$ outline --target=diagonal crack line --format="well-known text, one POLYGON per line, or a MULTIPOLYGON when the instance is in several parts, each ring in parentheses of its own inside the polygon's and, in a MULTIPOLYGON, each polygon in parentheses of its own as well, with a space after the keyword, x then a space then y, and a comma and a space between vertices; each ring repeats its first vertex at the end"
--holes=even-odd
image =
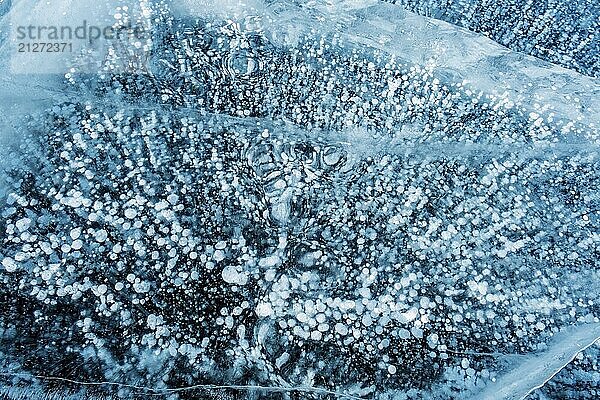
POLYGON ((494 384, 491 384, 481 392, 476 394, 470 398, 480 400, 523 400, 534 391, 542 387, 568 365, 572 362, 577 355, 591 346, 600 339, 600 323, 579 325, 562 331, 556 336, 554 341, 546 351, 525 359, 511 371, 499 377, 494 384))
POLYGON ((558 367, 550 376, 537 386, 531 388, 520 400, 523 400, 533 392, 536 390, 541 388, 572 362, 577 356, 579 354, 596 343, 596 342, 600 341, 600 336, 598 336, 590 342, 587 343, 583 346, 577 352, 572 354, 570 358, 561 366, 558 367))

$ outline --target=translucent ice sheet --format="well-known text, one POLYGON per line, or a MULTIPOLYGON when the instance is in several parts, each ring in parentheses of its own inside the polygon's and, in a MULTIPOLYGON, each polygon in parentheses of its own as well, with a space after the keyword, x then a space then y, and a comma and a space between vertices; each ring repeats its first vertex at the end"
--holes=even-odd
POLYGON ((125 2, 115 1, 97 3, 93 12, 75 1, 62 4, 76 22, 85 17, 110 26, 132 20, 151 35, 143 40, 110 40, 86 54, 65 58, 65 73, 36 73, 13 66, 15 19, 28 13, 15 2, 3 17, 2 140, 0 250, 0 393, 9 398, 193 398, 512 399, 569 393, 592 399, 597 392, 600 283, 599 86, 595 79, 507 49, 481 35, 407 11, 395 5, 371 1, 125 2))

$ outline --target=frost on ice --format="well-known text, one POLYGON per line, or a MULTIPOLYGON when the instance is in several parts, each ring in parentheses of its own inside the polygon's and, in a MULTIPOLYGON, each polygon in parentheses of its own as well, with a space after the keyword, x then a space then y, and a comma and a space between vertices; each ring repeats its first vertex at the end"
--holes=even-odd
MULTIPOLYGON (((42 392, 53 387, 47 377, 66 378, 63 389, 82 392, 82 396, 128 398, 138 393, 176 398, 325 398, 402 399, 537 395, 558 399, 561 393, 588 398, 598 397, 598 356, 600 223, 598 83, 589 77, 511 52, 486 38, 402 10, 399 6, 372 2, 308 3, 278 1, 198 10, 185 2, 167 3, 141 1, 119 9, 119 16, 153 22, 152 48, 140 74, 120 73, 109 56, 102 72, 90 75, 72 67, 51 107, 22 120, 20 144, 11 149, 15 161, 2 170, 0 300, 0 393, 16 396, 25 385, 42 392), (92 388, 80 382, 113 382, 92 388)), ((596 66, 581 58, 580 73, 596 66)))

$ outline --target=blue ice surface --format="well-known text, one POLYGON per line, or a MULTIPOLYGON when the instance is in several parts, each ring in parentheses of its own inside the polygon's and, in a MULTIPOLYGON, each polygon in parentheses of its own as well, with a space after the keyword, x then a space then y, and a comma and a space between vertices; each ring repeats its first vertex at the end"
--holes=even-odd
POLYGON ((508 49, 479 34, 384 3, 371 1, 211 3, 140 1, 118 11, 153 30, 150 50, 128 42, 115 42, 115 53, 103 61, 108 69, 92 73, 78 64, 61 76, 14 74, 3 64, 3 138, 0 270, 0 393, 9 398, 70 398, 132 397, 136 392, 168 398, 358 398, 362 399, 451 398, 520 398, 530 396, 594 398, 598 393, 599 275, 598 83, 595 79, 508 49))

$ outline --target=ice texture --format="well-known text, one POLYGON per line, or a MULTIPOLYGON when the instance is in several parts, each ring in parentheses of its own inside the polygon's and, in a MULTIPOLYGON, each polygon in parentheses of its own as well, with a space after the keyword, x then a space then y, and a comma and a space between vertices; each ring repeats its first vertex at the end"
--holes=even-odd
POLYGON ((387 3, 372 1, 157 2, 143 0, 103 4, 152 27, 152 48, 148 51, 133 45, 106 59, 103 70, 92 74, 76 63, 61 77, 14 75, 4 63, 2 146, 0 241, 0 394, 9 398, 110 398, 225 399, 284 398, 412 399, 562 397, 596 398, 599 392, 598 347, 600 275, 600 162, 598 158, 600 90, 596 79, 505 48, 482 35, 387 3), (124 61, 137 64, 137 73, 112 67, 124 61))
POLYGON ((600 4, 593 0, 516 1, 512 0, 489 1, 483 0, 468 1, 460 0, 447 1, 437 0, 392 0, 392 2, 418 14, 443 20, 483 34, 503 45, 515 51, 523 52, 577 71, 590 76, 598 76, 600 72, 600 62, 597 55, 600 50, 600 38, 597 33, 600 28, 600 4))

